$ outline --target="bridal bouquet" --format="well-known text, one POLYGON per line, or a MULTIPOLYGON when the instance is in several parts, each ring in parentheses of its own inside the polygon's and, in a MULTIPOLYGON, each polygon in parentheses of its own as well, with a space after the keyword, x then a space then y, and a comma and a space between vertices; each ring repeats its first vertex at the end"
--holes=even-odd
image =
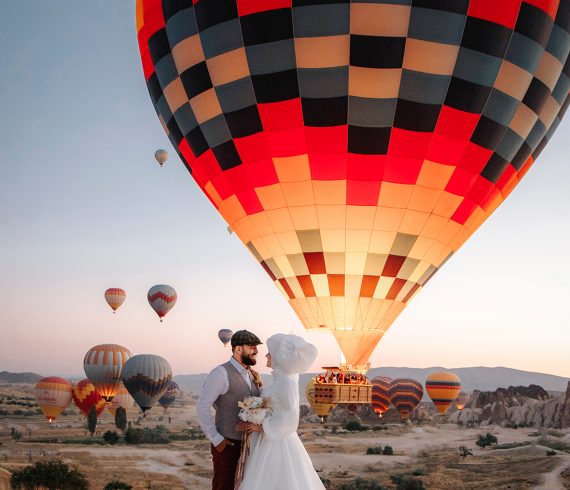
MULTIPOLYGON (((265 417, 269 416, 272 412, 270 401, 269 399, 255 396, 245 397, 244 401, 238 401, 238 405, 240 409, 238 416, 243 422, 257 425, 261 425, 265 417)), ((245 429, 243 436, 239 459, 234 482, 234 489, 238 489, 241 482, 246 461, 249 454, 250 438, 250 433, 245 429)))
POLYGON ((255 396, 245 398, 243 401, 238 401, 238 405, 241 409, 238 415, 241 420, 245 422, 249 422, 257 425, 261 425, 265 417, 271 414, 271 408, 269 399, 255 396))

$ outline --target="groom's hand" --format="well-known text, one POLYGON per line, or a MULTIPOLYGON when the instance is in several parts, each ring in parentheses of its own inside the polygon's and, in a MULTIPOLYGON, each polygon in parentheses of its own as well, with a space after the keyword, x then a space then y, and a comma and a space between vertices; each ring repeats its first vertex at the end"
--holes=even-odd
POLYGON ((231 441, 226 438, 218 445, 214 448, 220 453, 222 453, 227 446, 234 446, 235 444, 231 441))

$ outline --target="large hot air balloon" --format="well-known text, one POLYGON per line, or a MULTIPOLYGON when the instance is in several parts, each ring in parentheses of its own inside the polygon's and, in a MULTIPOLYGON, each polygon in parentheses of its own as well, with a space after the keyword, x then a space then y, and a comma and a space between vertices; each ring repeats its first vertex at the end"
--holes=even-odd
POLYGON ((523 177, 551 137, 567 107, 570 79, 565 68, 569 50, 568 0, 522 1, 463 0, 454 2, 338 2, 137 0, 136 23, 143 70, 152 102, 169 139, 199 186, 282 292, 306 328, 331 330, 350 365, 364 365, 383 335, 414 296, 504 200, 523 177))
POLYGON ((149 289, 147 296, 148 301, 151 307, 152 307, 159 317, 161 322, 164 317, 176 303, 177 299, 177 293, 171 286, 165 285, 155 285, 149 289))
POLYGON ((65 379, 53 376, 41 378, 36 384, 34 389, 34 393, 37 403, 44 415, 50 423, 65 410, 71 402, 72 398, 72 385, 65 379))
POLYGON ((87 377, 93 384, 95 388, 105 401, 111 401, 116 393, 121 381, 121 375, 123 367, 127 360, 132 357, 132 353, 124 347, 116 344, 102 344, 91 348, 86 354, 84 358, 84 370, 87 377))
POLYGON ((409 418, 410 414, 421 401, 423 394, 423 387, 420 383, 412 379, 398 378, 391 383, 389 390, 389 396, 391 404, 398 410, 401 420, 404 421, 409 418))
POLYGON ((75 384, 73 387, 72 395, 74 403, 85 416, 88 416, 90 410, 94 405, 97 418, 104 410, 107 403, 95 388, 89 379, 83 379, 75 384))
POLYGON ((228 329, 220 329, 218 332, 218 337, 221 342, 226 346, 231 340, 231 338, 233 334, 232 330, 228 329))
POLYGON ((157 355, 144 354, 134 356, 128 360, 124 367, 122 375, 122 380, 126 389, 144 413, 154 406, 167 389, 171 381, 172 375, 171 368, 167 360, 157 355))
POLYGON ((158 149, 155 153, 155 158, 161 168, 168 159, 168 153, 166 150, 162 149, 158 149))
POLYGON ((389 388, 393 380, 391 378, 383 376, 378 376, 371 380, 372 388, 372 400, 371 405, 374 411, 381 417, 388 409, 390 405, 389 388))
POLYGON ((465 406, 466 405, 470 398, 469 394, 462 392, 461 392, 455 400, 454 403, 457 409, 457 410, 462 411, 465 406))
POLYGON ((449 372, 435 372, 428 375, 425 384, 426 390, 431 399, 438 411, 442 414, 450 407, 461 391, 461 382, 459 377, 453 373, 449 372))
POLYGON ((110 288, 105 291, 104 297, 106 301, 113 311, 114 314, 118 308, 122 305, 126 298, 126 293, 123 289, 119 288, 110 288))
POLYGON ((133 406, 134 401, 133 399, 124 386, 121 381, 114 396, 111 402, 107 406, 108 411, 110 412, 113 417, 115 417, 116 411, 120 406, 126 410, 133 406))
POLYGON ((321 421, 324 421, 329 414, 331 410, 335 407, 335 404, 323 403, 318 402, 315 396, 315 389, 314 387, 316 383, 315 379, 311 378, 307 383, 305 390, 305 394, 308 402, 311 408, 317 416, 321 417, 321 421))
POLYGON ((178 398, 180 394, 180 390, 178 385, 175 381, 171 381, 163 395, 158 399, 158 402, 166 411, 171 404, 178 398))

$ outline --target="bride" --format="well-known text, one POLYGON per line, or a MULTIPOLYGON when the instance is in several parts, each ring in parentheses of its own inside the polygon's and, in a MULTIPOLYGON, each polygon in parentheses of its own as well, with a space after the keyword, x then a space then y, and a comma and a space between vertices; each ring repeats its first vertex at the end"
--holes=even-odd
POLYGON ((270 399, 272 414, 264 419, 259 437, 252 443, 250 455, 245 466, 244 477, 238 490, 316 490, 325 488, 313 467, 311 460, 296 432, 299 420, 299 397, 298 374, 307 370, 316 358, 318 349, 297 335, 276 334, 268 339, 267 366, 273 368, 273 383, 263 390, 261 396, 270 399))

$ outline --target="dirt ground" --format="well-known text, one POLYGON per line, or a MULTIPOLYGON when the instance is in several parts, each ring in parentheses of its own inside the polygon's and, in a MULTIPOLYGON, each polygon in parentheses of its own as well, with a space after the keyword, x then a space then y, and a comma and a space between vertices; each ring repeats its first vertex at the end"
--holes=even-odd
MULTIPOLYGON (((479 489, 570 488, 570 447, 570 432, 563 431, 540 434, 533 428, 512 429, 496 427, 487 427, 466 429, 450 424, 411 426, 396 424, 387 425, 381 430, 346 434, 339 425, 301 424, 299 432, 319 474, 330 490, 337 490, 344 484, 354 482, 357 477, 378 483, 387 488, 396 488, 391 477, 403 476, 421 480, 427 489, 479 489), (493 433, 503 449, 481 449, 475 445, 478 434, 493 433), (367 448, 393 447, 394 455, 366 454, 367 448), (473 455, 461 458, 458 452, 459 445, 471 449, 473 455), (554 451, 550 442, 558 448, 554 451)), ((62 416, 51 426, 39 415, 23 417, 9 413, 0 417, 0 490, 9 489, 9 472, 43 459, 58 459, 75 466, 87 476, 93 489, 100 489, 111 480, 119 479, 133 485, 133 489, 180 489, 205 490, 211 488, 211 460, 208 441, 202 439, 177 441, 164 445, 112 445, 89 444, 90 440, 99 440, 105 431, 115 429, 113 417, 105 413, 101 416, 96 435, 92 439, 86 433, 84 418, 74 409, 68 409, 69 415, 62 416), (11 436, 12 426, 24 434, 16 441, 11 436)), ((191 399, 165 413, 157 407, 137 427, 153 428, 162 423, 174 434, 196 426, 195 408, 191 399)), ((135 421, 139 415, 134 408, 128 411, 129 419, 135 421)))

